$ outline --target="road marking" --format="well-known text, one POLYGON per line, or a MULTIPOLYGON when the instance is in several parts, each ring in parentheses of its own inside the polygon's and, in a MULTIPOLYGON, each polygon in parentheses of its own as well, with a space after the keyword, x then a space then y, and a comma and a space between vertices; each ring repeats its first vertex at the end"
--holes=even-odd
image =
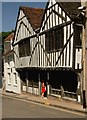
POLYGON ((36 107, 36 105, 29 105, 32 107, 36 107))
POLYGON ((54 112, 45 110, 45 112, 52 114, 57 114, 54 112))
POLYGON ((70 113, 82 116, 82 117, 86 117, 86 113, 80 113, 76 111, 67 110, 65 109, 52 106, 47 105, 45 104, 39 103, 32 101, 24 99, 23 99, 16 97, 16 98, 11 96, 7 96, 3 95, 5 97, 11 98, 12 99, 16 99, 21 101, 30 102, 30 103, 42 106, 46 107, 57 110, 70 113))

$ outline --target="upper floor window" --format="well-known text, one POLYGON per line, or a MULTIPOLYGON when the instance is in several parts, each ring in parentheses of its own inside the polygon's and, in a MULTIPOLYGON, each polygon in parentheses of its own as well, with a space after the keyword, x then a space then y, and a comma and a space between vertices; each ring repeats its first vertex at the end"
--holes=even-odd
POLYGON ((30 54, 30 39, 27 38, 25 39, 21 41, 20 40, 19 47, 19 57, 23 57, 31 55, 30 54))
POLYGON ((74 25, 74 43, 76 46, 77 47, 82 46, 82 28, 83 27, 74 25))
POLYGON ((62 28, 56 28, 56 29, 48 31, 45 35, 45 41, 46 51, 49 52, 57 50, 63 47, 64 41, 64 29, 62 28))

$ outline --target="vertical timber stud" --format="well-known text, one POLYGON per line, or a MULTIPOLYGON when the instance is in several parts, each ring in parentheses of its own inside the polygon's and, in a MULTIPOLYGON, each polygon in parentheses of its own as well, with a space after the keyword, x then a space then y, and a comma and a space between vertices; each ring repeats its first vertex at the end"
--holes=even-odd
POLYGON ((38 43, 38 49, 39 57, 38 62, 38 66, 40 66, 40 49, 39 38, 39 33, 37 33, 37 37, 38 43))
POLYGON ((81 6, 85 5, 86 7, 86 11, 85 9, 86 14, 85 18, 86 16, 86 21, 83 27, 82 34, 83 34, 82 37, 82 61, 83 69, 82 74, 83 88, 83 108, 86 108, 87 107, 86 103, 87 105, 87 51, 86 47, 87 41, 87 2, 81 4, 83 5, 81 6))
POLYGON ((26 71, 26 93, 28 93, 28 71, 26 71))

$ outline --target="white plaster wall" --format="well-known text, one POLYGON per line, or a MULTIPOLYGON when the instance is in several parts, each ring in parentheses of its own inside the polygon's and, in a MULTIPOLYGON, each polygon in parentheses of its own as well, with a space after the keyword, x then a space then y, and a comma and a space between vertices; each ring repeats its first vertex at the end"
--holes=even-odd
MULTIPOLYGON (((12 58, 11 60, 6 62, 4 61, 5 62, 4 65, 4 76, 6 83, 6 90, 11 92, 12 90, 12 92, 19 93, 20 95, 21 91, 21 84, 19 75, 16 70, 14 66, 14 62, 12 58), (17 85, 15 85, 15 75, 14 74, 18 75, 17 76, 17 85), (11 83, 9 83, 9 75, 7 74, 10 74, 11 83), (9 66, 8 64, 9 61, 9 66)), ((5 59, 7 59, 6 56, 5 59)))
MULTIPOLYGON (((39 95, 39 91, 38 88, 28 87, 28 92, 31 93, 36 94, 34 95, 39 95)), ((26 91, 26 86, 23 86, 23 91, 26 91)))

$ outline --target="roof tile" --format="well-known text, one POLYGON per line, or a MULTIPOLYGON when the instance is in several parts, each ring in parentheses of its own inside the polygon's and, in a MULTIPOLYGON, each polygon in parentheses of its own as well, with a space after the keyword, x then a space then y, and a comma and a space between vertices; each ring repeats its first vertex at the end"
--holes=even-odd
POLYGON ((81 2, 59 2, 62 7, 69 15, 72 19, 78 15, 79 13, 78 7, 81 6, 81 2))
POLYGON ((41 22, 43 17, 44 11, 44 9, 39 8, 35 8, 25 7, 21 6, 20 9, 23 10, 23 11, 26 16, 28 20, 31 24, 34 30, 38 29, 39 27, 40 29, 41 22))
POLYGON ((11 33, 5 40, 6 41, 11 41, 11 38, 13 41, 14 33, 11 33))

